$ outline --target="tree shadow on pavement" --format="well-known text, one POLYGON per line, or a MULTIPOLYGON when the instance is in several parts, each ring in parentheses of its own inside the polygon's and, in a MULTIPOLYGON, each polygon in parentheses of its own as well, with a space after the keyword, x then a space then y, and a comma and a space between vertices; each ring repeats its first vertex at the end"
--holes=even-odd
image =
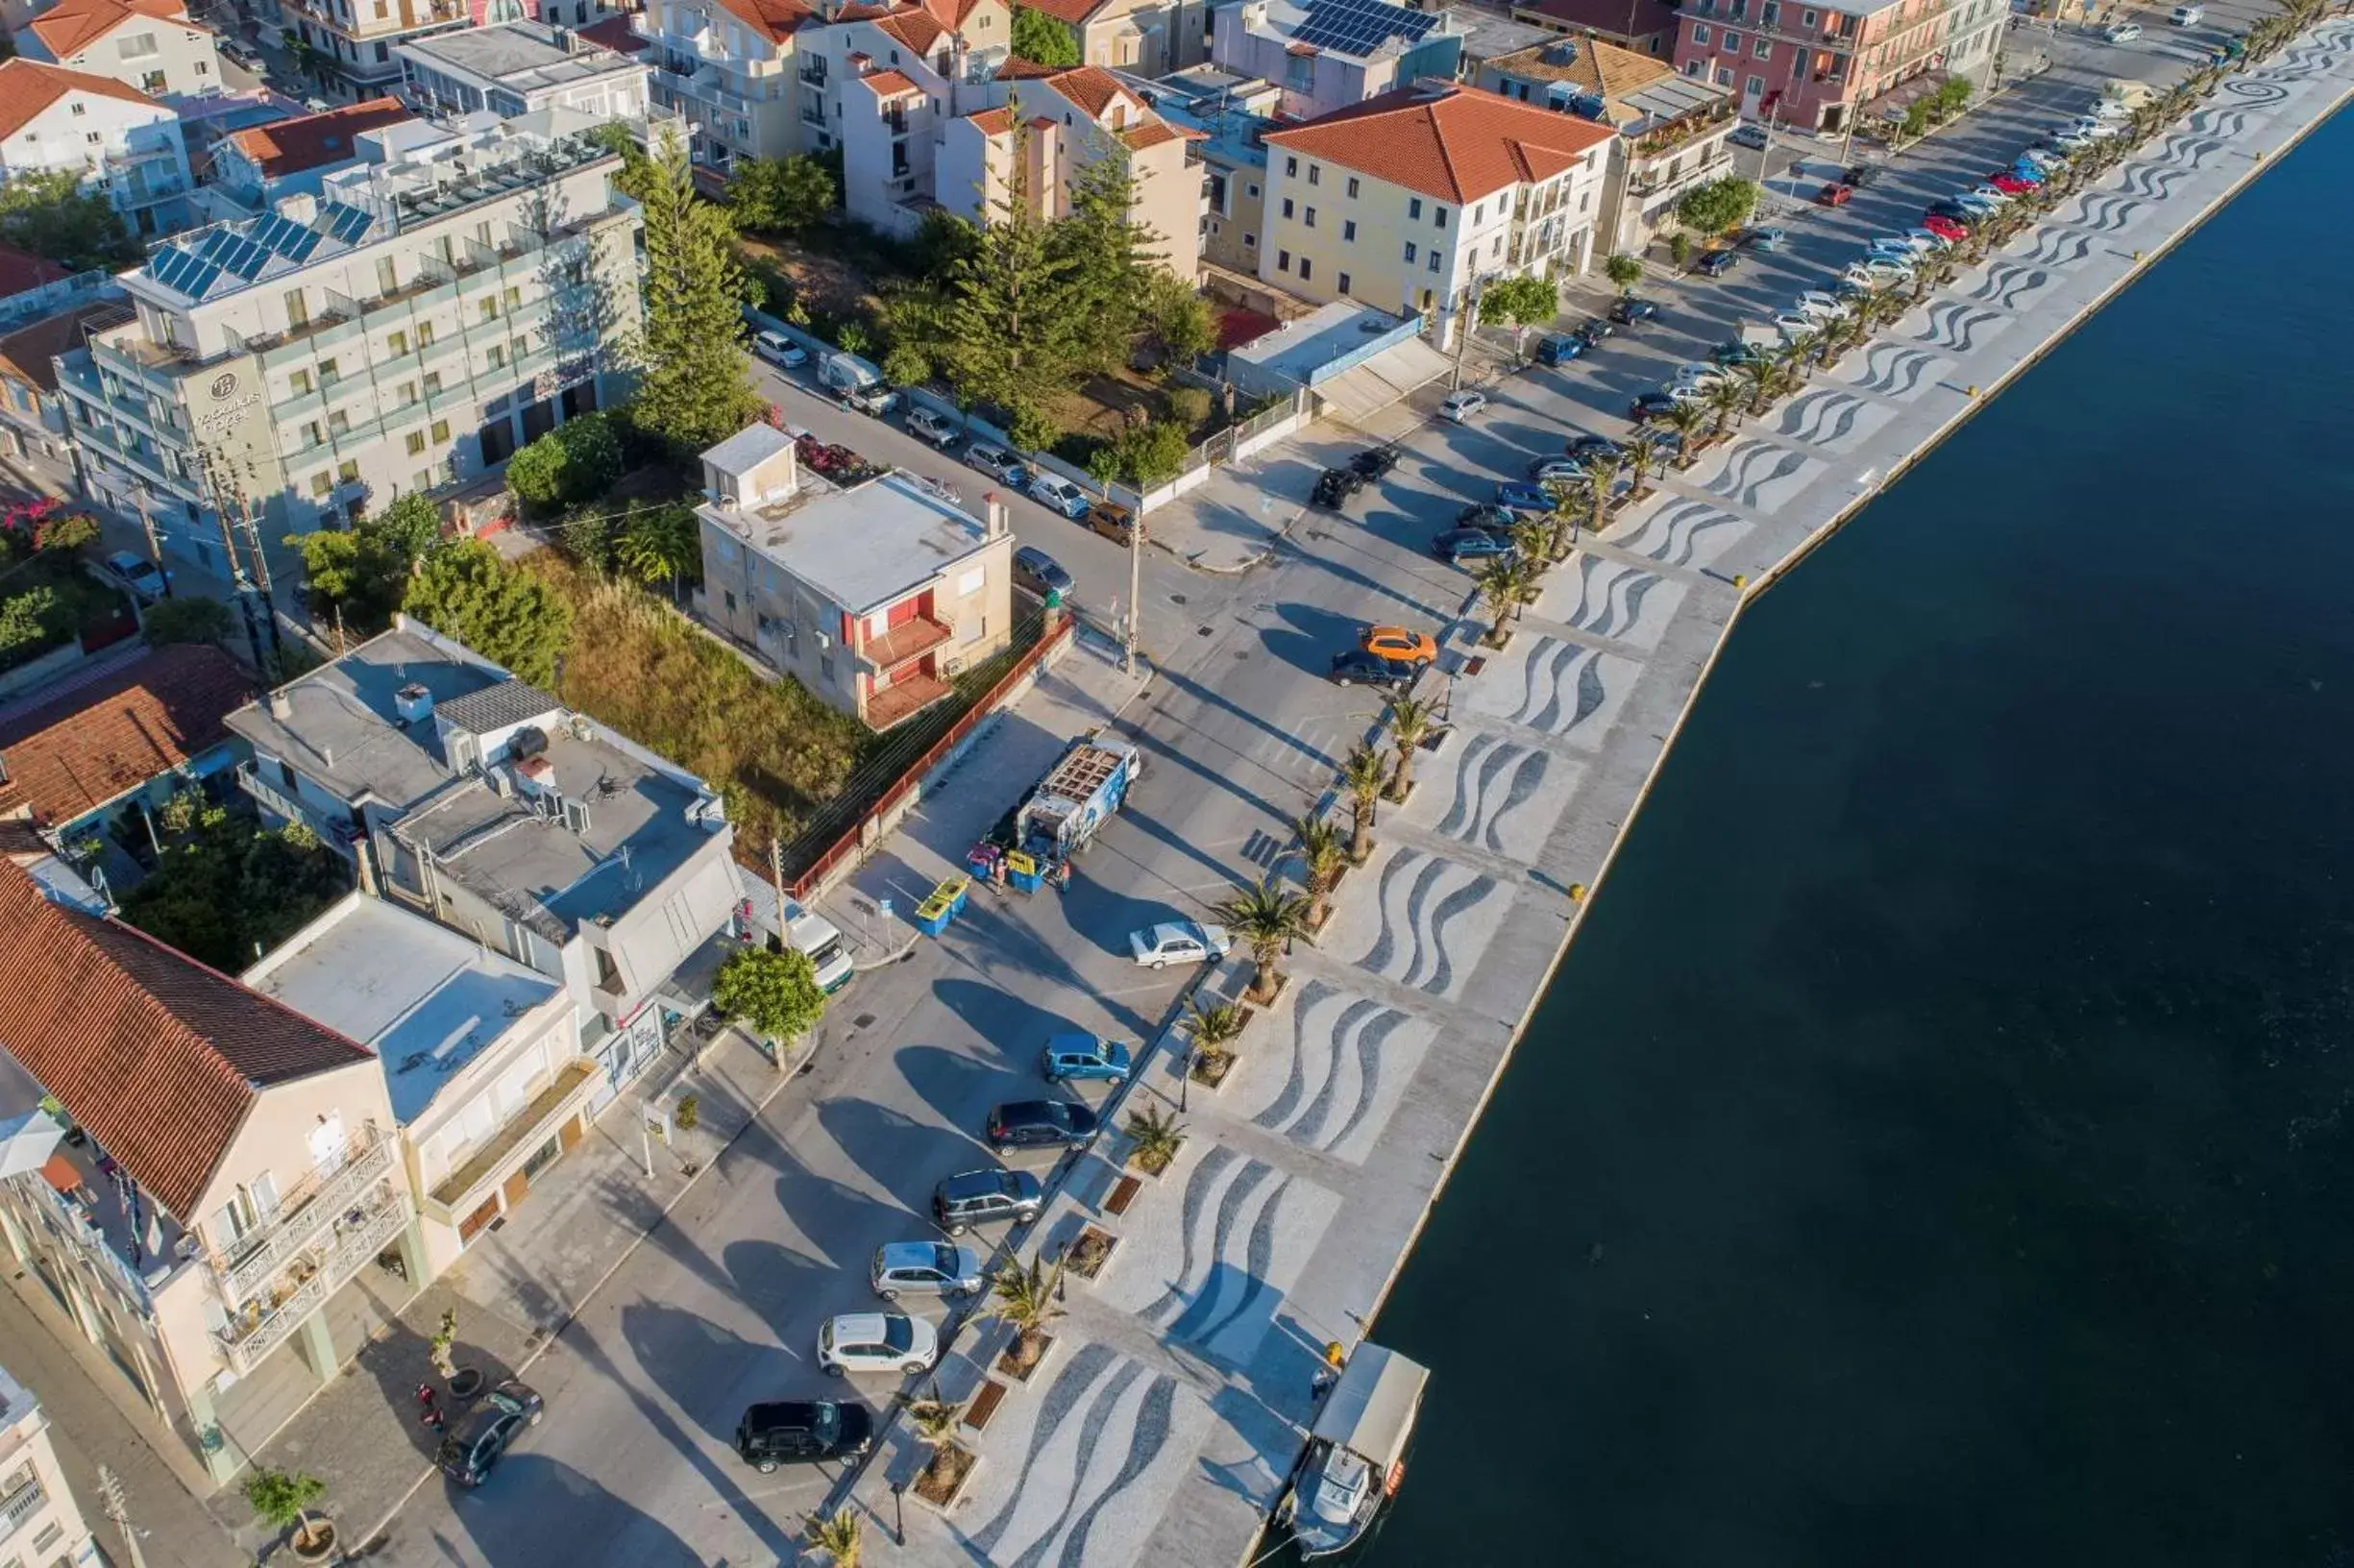
MULTIPOLYGON (((481 1490, 471 1493, 453 1487, 452 1510, 465 1536, 454 1540, 438 1530, 429 1532, 440 1561, 494 1568, 542 1568, 551 1562, 629 1564, 631 1568, 686 1568, 702 1563, 701 1556, 664 1524, 620 1499, 568 1464, 530 1453, 527 1447, 509 1455, 481 1490), (528 1495, 538 1506, 516 1508, 501 1492, 528 1495)), ((777 1548, 780 1556, 790 1559, 797 1547, 790 1540, 777 1548)))
POLYGON ((975 1135, 982 1108, 991 1103, 992 1086, 1005 1086, 1008 1080, 969 1058, 934 1046, 901 1047, 895 1059, 920 1097, 941 1115, 946 1126, 917 1121, 900 1112, 864 1099, 836 1098, 819 1107, 820 1123, 861 1170, 912 1212, 926 1212, 933 1184, 945 1175, 988 1159, 975 1135))
POLYGON ((655 1302, 638 1301, 623 1308, 619 1315, 620 1331, 639 1367, 664 1394, 691 1416, 707 1437, 723 1444, 730 1442, 743 1404, 776 1395, 769 1391, 783 1364, 778 1348, 747 1340, 702 1315, 655 1302))

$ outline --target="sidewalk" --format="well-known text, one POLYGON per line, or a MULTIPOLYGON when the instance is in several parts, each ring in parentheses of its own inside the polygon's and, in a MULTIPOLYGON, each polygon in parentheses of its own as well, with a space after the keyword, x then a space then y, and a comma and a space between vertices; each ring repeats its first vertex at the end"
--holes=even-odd
MULTIPOLYGON (((419 1423, 414 1388, 429 1381, 446 1393, 427 1353, 445 1309, 457 1311, 456 1361, 491 1377, 528 1376, 531 1362, 601 1284, 794 1075, 792 1063, 780 1070, 732 1028, 704 1048, 699 1066, 674 1047, 606 1109, 588 1137, 539 1182, 510 1222, 478 1236, 461 1262, 419 1295, 256 1457, 259 1464, 307 1471, 327 1482, 326 1508, 341 1522, 349 1547, 362 1547, 429 1473, 435 1435, 419 1423), (655 1108, 670 1109, 690 1092, 699 1101, 697 1128, 672 1134, 670 1145, 639 1136, 642 1119, 655 1108)), ((247 1548, 257 1550, 269 1539, 233 1484, 208 1500, 213 1515, 247 1548)))

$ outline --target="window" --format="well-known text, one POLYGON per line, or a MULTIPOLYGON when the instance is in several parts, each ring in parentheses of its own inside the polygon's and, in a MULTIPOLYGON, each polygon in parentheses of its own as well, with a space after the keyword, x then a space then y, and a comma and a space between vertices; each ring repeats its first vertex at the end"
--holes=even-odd
POLYGON ((350 423, 348 414, 340 409, 331 412, 328 422, 328 430, 331 436, 341 436, 349 433, 350 423))
POLYGON ((325 437, 320 423, 316 421, 305 422, 303 429, 305 448, 312 448, 324 444, 325 437))
POLYGON ((1357 236, 1357 225, 1355 220, 1344 220, 1343 233, 1343 240, 1353 242, 1357 236))
POLYGON ((438 396, 442 390, 442 378, 439 372, 431 372, 424 376, 424 394, 429 397, 438 396))
POLYGON ((527 339, 520 336, 510 340, 508 347, 510 358, 519 364, 526 356, 529 351, 527 339))
POLYGON ((1743 37, 1740 33, 1728 29, 1722 36, 1722 47, 1728 53, 1737 54, 1743 46, 1743 37))
POLYGON ((1428 257, 1427 270, 1432 273, 1439 273, 1442 269, 1443 255, 1438 249, 1433 249, 1430 253, 1428 257))
POLYGON ((1287 219, 1294 215, 1294 204, 1292 199, 1287 197, 1282 201, 1281 211, 1282 216, 1287 219))
POLYGON ((290 329, 299 331, 308 323, 307 298, 304 290, 297 288, 283 292, 282 302, 290 329))
POLYGON ((1779 25, 1780 20, 1780 0, 1766 0, 1760 11, 1760 21, 1762 26, 1770 28, 1779 25))
POLYGON ((430 425, 430 439, 436 445, 448 442, 450 434, 450 427, 447 420, 437 420, 430 425))
POLYGON ((324 498, 332 490, 332 478, 329 473, 322 471, 311 478, 309 485, 311 495, 316 498, 324 498))
POLYGON ((323 388, 334 386, 341 379, 338 361, 334 358, 328 358, 320 361, 318 367, 320 382, 323 388))
POLYGON ((1241 242, 1245 248, 1256 248, 1257 240, 1255 233, 1244 232, 1241 242))
POLYGON ((1316 226, 1315 217, 1316 210, 1313 207, 1310 207, 1305 209, 1304 218, 1305 227, 1312 229, 1316 226))
POLYGON ((58 1544, 64 1534, 64 1528, 61 1521, 52 1520, 33 1540, 33 1549, 36 1553, 44 1552, 58 1544))
POLYGON ((1286 160, 1286 177, 1296 177, 1299 171, 1298 160, 1296 157, 1287 157, 1286 160))
POLYGON ((523 301, 519 286, 509 285, 504 289, 503 296, 505 306, 510 310, 519 309, 523 301))
POLYGON ((1696 59, 1686 62, 1684 73, 1687 77, 1697 79, 1703 75, 1704 68, 1704 62, 1696 59))
POLYGON ((1309 184, 1312 186, 1320 184, 1320 165, 1311 163, 1308 169, 1307 180, 1309 184))
MULTIPOLYGON (((74 116, 81 116, 86 113, 86 106, 82 102, 77 100, 70 103, 70 113, 74 116)), ((28 133, 24 139, 28 141, 35 141, 38 139, 37 134, 28 133)))
POLYGON ((1811 9, 1802 10, 1802 26, 1809 30, 1815 29, 1819 24, 1818 11, 1811 9))
POLYGON ((155 55, 159 51, 154 33, 143 33, 124 37, 118 40, 119 57, 124 60, 139 59, 155 55))
POLYGON ((1442 231, 1447 228, 1448 209, 1443 207, 1434 207, 1434 227, 1442 231))
POLYGON ((1733 80, 1733 74, 1730 67, 1719 64, 1714 70, 1714 83, 1721 87, 1731 87, 1733 80))
POLYGON ((406 454, 413 456, 423 454, 427 449, 427 440, 423 431, 411 431, 404 438, 406 454))
POLYGON ((1403 261, 1410 266, 1414 264, 1418 258, 1418 247, 1412 242, 1407 242, 1404 247, 1403 261))
POLYGON ((487 366, 492 369, 500 369, 505 367, 506 355, 503 344, 492 344, 487 351, 487 366))
POLYGON ((1255 183, 1248 183, 1246 186, 1247 195, 1255 200, 1261 196, 1261 186, 1255 183))
POLYGON ((1480 224, 1484 215, 1484 202, 1476 204, 1471 212, 1470 221, 1471 226, 1475 228, 1480 224))
POLYGON ((485 296, 480 303, 480 318, 484 321, 497 321, 500 311, 500 301, 494 296, 485 296))
POLYGON ((1346 183, 1346 195, 1353 199, 1358 197, 1361 193, 1360 181, 1355 177, 1350 177, 1346 183))
POLYGON ((1300 258, 1299 275, 1303 282, 1309 281, 1312 275, 1312 262, 1311 258, 1304 257, 1300 258))
POLYGON ((1410 220, 1419 220, 1422 215, 1423 203, 1420 198, 1410 198, 1408 208, 1408 215, 1410 220))
POLYGON ((418 324, 417 337, 420 348, 430 345, 434 340, 434 324, 429 320, 418 324))
POLYGON ((1279 271, 1288 273, 1291 268, 1290 253, 1285 249, 1279 249, 1278 253, 1277 265, 1279 271))
POLYGON ((1765 81, 1763 77, 1755 75, 1752 75, 1747 78, 1745 92, 1753 97, 1761 95, 1765 88, 1765 81))
POLYGON ((338 463, 337 478, 339 483, 350 483, 358 481, 359 473, 356 461, 348 459, 338 463))
POLYGON ((398 400, 400 404, 404 405, 415 403, 418 399, 417 383, 413 381, 403 381, 398 388, 398 400))
POLYGON ((408 340, 405 331, 396 331, 389 334, 387 345, 389 355, 396 358, 404 356, 408 353, 408 340))
POLYGON ((396 291, 398 284, 397 265, 394 257, 388 256, 378 259, 378 283, 380 292, 387 294, 396 291))
POLYGON ((1343 272, 1338 275, 1337 285, 1339 292, 1344 295, 1348 294, 1351 290, 1351 279, 1349 273, 1343 272))
POLYGON ((290 381, 293 392, 298 395, 307 394, 312 389, 312 380, 310 372, 307 369, 297 369, 291 373, 290 381))
POLYGON ((1770 60, 1773 52, 1771 41, 1759 37, 1753 46, 1753 57, 1757 60, 1770 60))
POLYGON ((419 470, 413 474, 411 483, 413 490, 419 493, 427 492, 432 488, 432 479, 429 471, 419 470))

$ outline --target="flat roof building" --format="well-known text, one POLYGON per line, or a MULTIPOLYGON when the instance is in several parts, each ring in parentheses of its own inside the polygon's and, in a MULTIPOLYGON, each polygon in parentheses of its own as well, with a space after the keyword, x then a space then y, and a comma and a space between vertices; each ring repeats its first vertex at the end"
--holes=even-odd
POLYGON ((105 1560, 67 1483, 48 1433, 48 1422, 36 1396, 0 1366, 0 1547, 20 1538, 32 1551, 31 1561, 91 1568, 105 1560))
POLYGON ((536 22, 515 21, 488 27, 434 34, 403 43, 396 51, 405 62, 404 97, 420 110, 440 114, 490 113, 506 118, 552 108, 569 109, 603 119, 644 124, 648 102, 647 63, 572 33, 536 22))

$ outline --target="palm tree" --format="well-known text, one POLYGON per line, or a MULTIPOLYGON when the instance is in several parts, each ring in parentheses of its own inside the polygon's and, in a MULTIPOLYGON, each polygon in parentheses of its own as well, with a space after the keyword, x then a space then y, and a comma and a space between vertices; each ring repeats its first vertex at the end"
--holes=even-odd
MULTIPOLYGON (((1743 413, 1758 411, 1753 406, 1750 387, 1729 376, 1709 386, 1704 396, 1704 401, 1714 416, 1710 431, 1710 439, 1720 439, 1725 435, 1728 426, 1743 413)), ((1762 374, 1771 363, 1762 361, 1746 367, 1744 379, 1754 382, 1762 380, 1762 374)))
POLYGON ((919 1441, 924 1445, 930 1455, 924 1476, 939 1481, 938 1472, 946 1454, 957 1447, 956 1434, 966 1407, 964 1403, 941 1400, 935 1384, 934 1397, 911 1402, 906 1409, 919 1441))
MULTIPOLYGON (((1557 498, 1557 510, 1542 517, 1521 516, 1516 518, 1510 528, 1511 542, 1523 561, 1549 561, 1552 557, 1553 541, 1558 526, 1556 520, 1561 503, 1560 498, 1557 498)), ((1511 558, 1500 556, 1499 561, 1511 558)))
POLYGON ((1251 948, 1256 971, 1248 994, 1262 1004, 1274 998, 1282 980, 1279 960, 1290 942, 1302 932, 1307 900, 1284 887, 1276 878, 1268 875, 1226 899, 1218 907, 1219 918, 1251 948))
POLYGON ((1375 747, 1360 744, 1347 754, 1340 774, 1340 785, 1350 796, 1352 818, 1351 857, 1361 865, 1369 856, 1371 845, 1369 831, 1374 822, 1378 799, 1390 772, 1389 764, 1375 747))
POLYGON ((1056 1298, 1064 1269, 1059 1261, 1050 1272, 1035 1255, 1026 1268, 1010 1259, 1000 1265, 992 1280, 993 1304, 986 1314, 1012 1327, 1018 1335, 1018 1362, 1027 1364, 1035 1360, 1046 1326, 1065 1313, 1056 1298))
POLYGON ((1638 428, 1623 446, 1633 479, 1630 500, 1639 500, 1649 492, 1650 471, 1659 457, 1659 445, 1647 430, 1638 428))
POLYGON ((827 1554, 836 1568, 857 1568, 863 1544, 862 1521, 850 1507, 845 1506, 829 1517, 811 1515, 806 1520, 805 1535, 814 1549, 827 1554))
POLYGON ((698 569, 700 561, 699 526, 694 513, 682 507, 664 506, 637 514, 625 524, 615 543, 615 560, 633 576, 650 585, 667 580, 675 602, 681 576, 698 569))
POLYGON ((1404 800, 1410 788, 1410 766, 1413 753, 1434 727, 1436 716, 1433 703, 1409 698, 1393 699, 1388 710, 1389 729, 1397 754, 1388 791, 1389 799, 1404 800))
POLYGON ((1678 404, 1665 414, 1665 422, 1682 437, 1675 460, 1678 470, 1688 470, 1697 455, 1697 439, 1709 421, 1709 412, 1697 403, 1678 404))
MULTIPOLYGON (((1606 527, 1610 499, 1620 474, 1622 459, 1598 453, 1584 459, 1583 473, 1591 494, 1587 528, 1598 536, 1606 527)), ((1573 527, 1571 543, 1575 543, 1575 531, 1573 527)))
POLYGON ((1765 367, 1766 373, 1760 380, 1756 389, 1759 400, 1758 412, 1798 387, 1801 380, 1797 372, 1782 363, 1774 363, 1765 367))
POLYGON ((1309 903, 1306 920, 1311 929, 1320 928, 1324 920, 1330 896, 1348 862, 1347 850, 1338 829, 1328 818, 1312 814, 1297 820, 1292 826, 1299 839, 1298 856, 1302 868, 1309 903))
MULTIPOLYGON (((1239 1038, 1247 1021, 1243 1010, 1234 1003, 1222 1003, 1204 1009, 1196 1003, 1189 1003, 1189 1057, 1194 1061, 1220 1061, 1234 1054, 1227 1047, 1239 1038)), ((1173 1155, 1173 1143, 1168 1150, 1173 1155)))
MULTIPOLYGON (((1157 1173, 1173 1161, 1184 1139, 1185 1125, 1173 1115, 1154 1106, 1131 1112, 1126 1124, 1132 1145, 1129 1158, 1149 1173, 1157 1173)), ((1202 1043, 1197 1028, 1195 1055, 1197 1060, 1215 1049, 1202 1043)), ((1230 1006, 1219 1011, 1235 1013, 1238 1018, 1236 1029, 1239 1029, 1238 1011, 1230 1006)))
MULTIPOLYGON (((1548 481, 1546 488, 1553 504, 1544 521, 1535 552, 1548 562, 1558 560, 1567 551, 1577 529, 1580 517, 1588 502, 1583 478, 1574 482, 1562 480, 1548 481)), ((1516 528, 1515 543, 1521 544, 1516 528)))
POLYGON ((1823 341, 1823 334, 1812 331, 1802 331, 1792 335, 1775 356, 1782 362, 1797 368, 1802 377, 1810 375, 1813 361, 1818 355, 1823 341))
POLYGON ((1501 646, 1509 624, 1522 604, 1535 596, 1534 568, 1526 555, 1492 559, 1480 573, 1476 580, 1481 595, 1491 613, 1491 628, 1483 640, 1492 646, 1501 646))

